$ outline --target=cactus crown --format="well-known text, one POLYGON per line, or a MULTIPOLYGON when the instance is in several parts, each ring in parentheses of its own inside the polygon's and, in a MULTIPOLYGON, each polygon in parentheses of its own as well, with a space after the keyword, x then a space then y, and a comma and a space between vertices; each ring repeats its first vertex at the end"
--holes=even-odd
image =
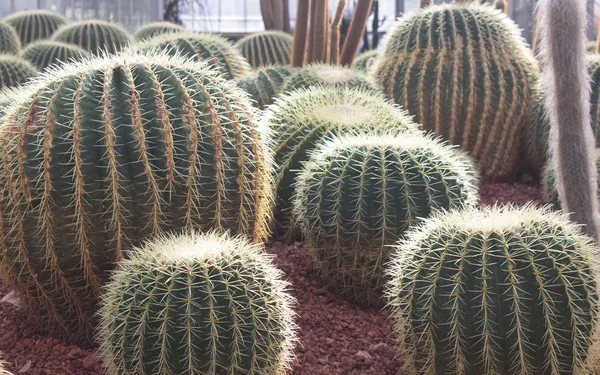
POLYGON ((25 60, 12 55, 0 55, 0 89, 7 87, 15 87, 25 83, 28 79, 37 75, 37 71, 34 66, 25 60))
POLYGON ((236 44, 236 46, 252 67, 258 67, 272 65, 290 65, 293 40, 292 36, 286 33, 279 31, 270 30, 265 32, 251 34, 239 40, 236 44))
POLYGON ((22 52, 21 57, 34 65, 37 69, 41 71, 49 67, 49 66, 61 63, 67 63, 76 60, 80 60, 88 56, 88 53, 83 49, 73 45, 47 40, 42 40, 28 45, 22 52))
POLYGON ((18 55, 21 50, 21 43, 18 35, 12 26, 0 20, 0 54, 5 54, 18 55))
POLYGON ((254 72, 244 75, 237 80, 237 84, 250 95, 260 109, 264 109, 268 105, 272 104, 275 97, 281 92, 283 87, 286 83, 288 78, 296 72, 296 68, 290 66, 278 65, 273 65, 259 68, 254 72))
POLYGON ((291 76, 282 92, 291 92, 291 91, 318 85, 337 87, 362 88, 374 89, 372 82, 364 73, 358 72, 349 68, 340 66, 318 63, 314 63, 305 67, 295 74, 291 76))
POLYGON ((162 21, 160 22, 156 22, 144 25, 137 30, 134 36, 134 38, 137 42, 145 40, 150 39, 158 35, 171 33, 182 32, 186 29, 181 25, 176 24, 169 22, 162 21))
POLYGON ((45 39, 49 39, 57 29, 69 22, 62 15, 52 12, 44 10, 30 10, 15 13, 4 18, 3 21, 6 22, 16 29, 21 41, 22 46, 26 46, 28 44, 37 40, 45 39))
POLYGON ((370 50, 363 53, 355 58, 352 64, 352 69, 361 72, 366 73, 369 71, 368 67, 370 58, 375 58, 379 55, 379 50, 370 50))
POLYGON ((128 31, 118 24, 99 20, 87 20, 69 24, 63 26, 53 34, 52 40, 64 43, 76 45, 95 55, 100 55, 104 53, 113 54, 120 52, 130 44, 131 40, 128 31))

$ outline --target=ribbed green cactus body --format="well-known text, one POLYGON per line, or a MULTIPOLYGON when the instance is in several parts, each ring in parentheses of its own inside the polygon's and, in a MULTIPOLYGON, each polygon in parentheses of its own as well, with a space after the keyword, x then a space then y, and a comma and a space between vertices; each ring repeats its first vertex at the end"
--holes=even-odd
POLYGON ((345 67, 316 63, 307 66, 290 77, 282 92, 290 92, 296 90, 313 86, 345 87, 352 88, 363 88, 375 90, 372 82, 366 74, 345 67))
POLYGON ((236 46, 247 61, 255 68, 264 66, 275 65, 290 65, 292 52, 293 38, 290 34, 278 31, 266 31, 249 35, 239 40, 236 44, 236 46))
POLYGON ((9 371, 5 369, 6 363, 3 361, 2 360, 0 356, 0 375, 12 375, 9 371))
POLYGON ((134 38, 137 41, 141 41, 149 39, 154 37, 158 35, 171 33, 182 32, 186 30, 183 26, 169 22, 153 22, 155 23, 146 24, 136 31, 134 38))
POLYGON ((26 46, 28 44, 37 40, 49 39, 56 30, 69 22, 64 17, 56 13, 44 10, 29 10, 15 13, 4 18, 3 20, 14 28, 17 32, 20 38, 22 46, 26 46))
POLYGON ((401 18, 388 33, 387 40, 371 72, 385 94, 408 111, 425 130, 433 132, 453 144, 458 144, 475 158, 485 180, 510 179, 516 172, 523 128, 526 122, 535 79, 539 73, 536 60, 523 40, 517 27, 506 15, 493 7, 473 4, 431 6, 401 18))
POLYGON ((21 50, 21 43, 19 37, 14 28, 5 22, 0 22, 0 54, 18 55, 21 50))
POLYGON ((52 65, 63 63, 69 63, 73 61, 78 61, 83 59, 89 55, 87 51, 74 45, 67 44, 53 41, 40 41, 31 44, 24 49, 21 55, 21 57, 34 65, 37 69, 41 71, 52 65))
POLYGON ((204 375, 275 375, 284 374, 289 365, 296 336, 291 305, 292 299, 287 293, 288 284, 282 280, 283 273, 273 265, 270 256, 264 254, 262 249, 239 238, 209 234, 191 234, 162 238, 147 244, 129 259, 122 262, 119 270, 115 272, 104 296, 101 312, 101 347, 109 375, 135 374, 144 375, 162 374, 167 375, 193 374, 204 375))
POLYGON ((0 123, 1 125, 1 120, 3 116, 11 105, 15 101, 19 94, 19 87, 5 87, 0 90, 0 123))
POLYGON ((581 235, 578 227, 546 209, 538 209, 531 206, 520 208, 508 206, 450 212, 436 217, 412 232, 400 243, 387 269, 391 280, 386 288, 409 373, 419 374, 468 375, 492 374, 503 375, 526 374, 590 374, 599 347, 597 343, 598 295, 598 276, 593 253, 597 251, 588 238, 581 235))
POLYGON ((9 55, 0 55, 0 89, 7 87, 16 87, 23 84, 29 79, 37 75, 35 67, 25 60, 15 56, 9 55))
POLYGON ((5 164, 0 170, 1 266, 10 282, 23 297, 23 304, 44 323, 78 341, 87 341, 93 331, 96 300, 110 270, 129 248, 152 236, 181 228, 208 230, 214 228, 248 236, 257 241, 265 239, 272 198, 271 163, 265 130, 255 118, 254 111, 243 92, 206 65, 164 55, 149 56, 129 55, 93 60, 66 66, 30 86, 5 117, 0 135, 3 145, 0 155, 5 164))
POLYGON ((302 230, 309 253, 325 281, 334 285, 340 293, 362 303, 381 303, 384 265, 389 259, 393 244, 413 225, 435 212, 473 205, 477 199, 477 192, 468 169, 473 167, 459 158, 452 148, 418 134, 413 135, 349 136, 337 138, 316 149, 298 176, 293 203, 294 218, 302 230))
POLYGON ((100 20, 88 20, 66 25, 60 28, 52 37, 53 41, 76 45, 93 54, 98 55, 105 53, 114 54, 119 52, 125 48, 130 44, 131 39, 127 31, 121 25, 100 20))
POLYGON ((254 72, 241 76, 237 81, 238 86, 242 88, 256 103, 259 108, 263 109, 268 105, 272 104, 274 99, 282 90, 287 81, 297 70, 290 66, 276 65, 259 68, 254 72))
POLYGON ((379 50, 370 50, 361 54, 355 58, 352 64, 352 69, 360 72, 367 73, 368 71, 368 67, 370 59, 374 59, 378 56, 379 50))
POLYGON ((198 61, 206 61, 213 67, 219 70, 227 79, 234 79, 250 71, 250 67, 247 62, 229 41, 217 35, 205 33, 172 33, 158 36, 138 45, 137 48, 139 52, 144 53, 157 50, 166 52, 172 55, 180 54, 198 61))

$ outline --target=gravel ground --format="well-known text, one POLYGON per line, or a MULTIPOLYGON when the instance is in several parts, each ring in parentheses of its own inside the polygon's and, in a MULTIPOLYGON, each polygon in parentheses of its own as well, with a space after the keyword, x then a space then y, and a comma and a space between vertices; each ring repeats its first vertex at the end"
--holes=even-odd
MULTIPOLYGON (((388 310, 366 309, 337 298, 323 287, 323 283, 313 270, 305 250, 299 242, 289 247, 277 242, 269 243, 270 251, 277 256, 276 263, 286 274, 292 285, 292 292, 299 302, 296 306, 297 322, 300 327, 300 342, 296 350, 297 357, 293 365, 292 375, 329 375, 340 374, 357 375, 361 374, 396 375, 403 361, 395 349, 391 321, 388 310)), ((37 333, 24 319, 19 308, 3 302, 0 306, 0 351, 14 373, 37 375, 100 375, 102 371, 94 349, 83 349, 37 333)), ((498 201, 504 203, 513 202, 520 205, 532 200, 541 203, 541 193, 537 187, 524 184, 489 184, 481 187, 480 194, 481 204, 492 204, 498 201)), ((9 292, 0 285, 0 299, 9 292)))

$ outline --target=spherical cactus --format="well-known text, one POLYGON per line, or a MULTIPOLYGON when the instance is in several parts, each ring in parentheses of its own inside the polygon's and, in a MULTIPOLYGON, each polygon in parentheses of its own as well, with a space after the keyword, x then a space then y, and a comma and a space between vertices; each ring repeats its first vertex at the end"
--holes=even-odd
POLYGON ((73 45, 52 41, 48 41, 44 40, 30 44, 22 52, 21 57, 34 65, 37 69, 41 71, 52 65, 81 60, 88 56, 88 52, 81 48, 73 45))
POLYGON ((4 22, 0 22, 0 54, 18 55, 21 50, 21 43, 19 37, 13 27, 8 24, 4 22))
POLYGON ((379 51, 377 50, 371 50, 367 51, 356 57, 352 64, 352 69, 360 72, 367 73, 369 70, 369 66, 371 59, 376 59, 378 55, 379 51))
POLYGON ((22 44, 24 46, 37 40, 49 39, 54 32, 62 26, 69 22, 62 16, 56 13, 44 10, 30 10, 15 13, 4 18, 3 20, 14 28, 19 36, 22 44))
POLYGON ((131 40, 127 31, 121 26, 117 24, 99 20, 87 20, 66 25, 62 27, 53 35, 52 40, 59 42, 76 45, 93 54, 99 55, 105 53, 114 54, 120 52, 130 44, 131 40))
POLYGON ((28 79, 38 75, 35 67, 25 60, 12 55, 0 55, 0 89, 7 87, 15 87, 25 83, 28 79))
POLYGON ((374 86, 369 77, 363 73, 347 68, 339 66, 335 66, 326 64, 315 63, 307 66, 290 77, 287 83, 283 88, 283 92, 290 92, 299 89, 319 85, 337 87, 362 88, 366 88, 374 90, 374 86))
POLYGON ((252 67, 258 67, 272 65, 290 65, 293 41, 293 37, 286 33, 278 31, 267 31, 249 35, 239 40, 236 44, 236 46, 252 67))
POLYGON ((597 353, 598 277, 593 252, 597 251, 588 238, 581 235, 578 227, 546 209, 538 209, 531 206, 520 208, 507 206, 450 212, 437 216, 411 232, 398 246, 386 270, 390 279, 386 288, 403 352, 407 359, 408 373, 427 375, 534 374, 589 374, 597 353))
POLYGON ((271 104, 276 96, 281 92, 289 77, 295 73, 296 69, 289 66, 279 65, 274 65, 260 68, 255 72, 250 73, 240 77, 237 81, 238 86, 248 93, 251 98, 255 101, 257 106, 262 109, 271 104))
POLYGON ((166 52, 173 55, 178 54, 200 61, 206 61, 212 66, 216 68, 228 79, 234 79, 250 71, 250 67, 246 61, 229 41, 217 35, 205 33, 200 34, 194 33, 172 33, 158 36, 138 45, 137 48, 140 53, 150 53, 157 50, 166 52))
POLYGON ((108 273, 123 256, 125 250, 161 233, 182 228, 208 230, 213 228, 247 236, 256 242, 265 239, 272 200, 272 165, 266 130, 255 118, 254 110, 242 91, 207 65, 172 56, 124 54, 66 65, 45 75, 22 90, 21 98, 6 112, 0 132, 0 160, 5 161, 0 171, 0 267, 22 297, 23 306, 44 324, 78 342, 87 342, 93 331, 96 302, 108 273))
POLYGON ((536 77, 539 73, 537 63, 530 50, 524 42, 516 25, 503 13, 491 6, 474 4, 460 5, 430 6, 400 19, 389 33, 387 39, 371 72, 385 94, 408 111, 426 131, 431 131, 453 144, 459 144, 474 157, 485 180, 509 179, 516 174, 521 143, 521 131, 527 120, 527 113, 536 77))
POLYGON ((182 32, 186 30, 183 26, 169 22, 162 21, 160 22, 156 22, 144 25, 135 33, 134 38, 137 41, 141 41, 145 40, 150 39, 158 35, 171 33, 182 32))
POLYGON ((384 265, 389 259, 393 244, 413 225, 437 211, 459 208, 476 203, 477 192, 468 169, 473 166, 463 162, 451 148, 422 135, 346 136, 337 138, 316 149, 298 176, 293 203, 294 218, 302 230, 310 256, 325 281, 336 287, 340 294, 362 303, 375 304, 381 301, 382 294, 384 265))
POLYGON ((296 336, 291 306, 294 301, 287 292, 288 284, 282 280, 283 273, 272 264, 271 257, 263 253, 261 249, 243 239, 225 235, 193 233, 159 239, 147 244, 127 260, 121 262, 119 270, 114 273, 103 300, 101 311, 101 349, 109 375, 135 374, 144 375, 162 374, 167 375, 189 374, 208 375, 234 374, 275 375, 283 374, 289 367, 296 336))

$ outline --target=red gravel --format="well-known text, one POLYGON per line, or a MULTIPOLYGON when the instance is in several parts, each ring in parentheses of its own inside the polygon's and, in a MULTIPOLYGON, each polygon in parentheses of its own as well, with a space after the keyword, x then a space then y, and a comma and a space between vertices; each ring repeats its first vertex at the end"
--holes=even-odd
MULTIPOLYGON (((277 256, 276 263, 286 274, 292 285, 292 293, 298 300, 296 308, 300 342, 296 350, 297 357, 293 365, 292 375, 332 375, 336 374, 359 375, 397 375, 403 359, 395 351, 392 323, 387 309, 380 310, 364 308, 338 298, 323 287, 321 280, 314 272, 305 249, 298 242, 291 246, 285 246, 278 242, 272 242, 269 251, 277 256)), ((0 306, 0 351, 14 374, 28 366, 27 375, 100 375, 101 371, 93 348, 84 350, 55 339, 36 333, 24 319, 19 308, 3 302, 0 306)), ((480 194, 481 204, 506 203, 512 202, 521 205, 531 200, 541 204, 541 194, 538 187, 525 184, 489 184, 481 187, 480 194)), ((9 292, 0 285, 0 299, 9 292)))

